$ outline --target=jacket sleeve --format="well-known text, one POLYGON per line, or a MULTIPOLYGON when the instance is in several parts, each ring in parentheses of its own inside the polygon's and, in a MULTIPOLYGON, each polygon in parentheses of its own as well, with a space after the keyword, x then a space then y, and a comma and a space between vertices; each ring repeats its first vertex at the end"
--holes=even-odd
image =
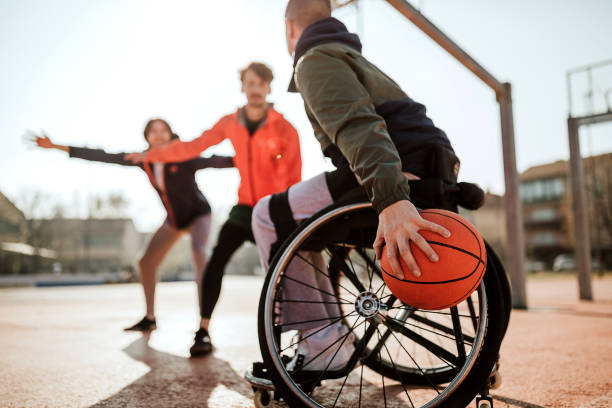
POLYGON ((90 161, 100 162, 128 166, 135 166, 142 167, 142 165, 124 159, 125 153, 108 153, 101 149, 95 149, 69 146, 69 157, 82 159, 90 161))
POLYGON ((210 168, 231 168, 235 167, 233 157, 225 156, 220 156, 214 155, 210 157, 199 157, 190 161, 191 167, 195 170, 210 168))
POLYGON ((220 143, 225 139, 225 128, 224 119, 222 119, 214 125, 212 129, 203 132, 201 136, 191 141, 187 142, 176 140, 166 146, 150 149, 147 153, 147 161, 168 163, 169 162, 180 162, 189 160, 197 157, 204 151, 210 147, 220 143))
POLYGON ((296 67, 296 85, 306 104, 323 130, 345 156, 354 172, 358 175, 375 209, 378 213, 397 201, 409 199, 409 188, 408 181, 401 171, 401 163, 397 150, 388 134, 385 120, 377 114, 370 95, 346 61, 339 57, 316 51, 305 55, 296 67))

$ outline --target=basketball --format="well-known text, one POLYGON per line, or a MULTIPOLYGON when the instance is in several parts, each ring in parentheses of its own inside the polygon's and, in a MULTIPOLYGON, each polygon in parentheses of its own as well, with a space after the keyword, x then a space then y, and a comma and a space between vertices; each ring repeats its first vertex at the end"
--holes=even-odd
POLYGON ((486 268, 486 251, 483 239, 474 226, 458 214, 449 211, 437 209, 420 210, 420 215, 425 219, 440 225, 444 227, 452 233, 449 239, 430 231, 421 230, 420 233, 439 256, 439 262, 431 262, 425 254, 411 241, 410 244, 412 253, 421 270, 421 276, 417 278, 410 272, 403 260, 400 259, 405 276, 403 280, 393 275, 384 249, 381 260, 383 279, 391 292, 399 299, 407 305, 420 309, 435 310, 447 308, 457 305, 471 295, 481 282, 486 268))

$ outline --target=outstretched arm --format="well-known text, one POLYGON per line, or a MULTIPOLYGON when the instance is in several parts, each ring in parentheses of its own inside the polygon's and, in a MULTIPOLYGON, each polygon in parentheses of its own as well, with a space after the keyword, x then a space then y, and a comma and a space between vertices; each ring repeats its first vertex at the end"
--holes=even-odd
POLYGON ((69 146, 60 145, 53 143, 47 135, 42 131, 40 136, 30 131, 30 141, 34 143, 39 147, 47 149, 55 149, 67 152, 69 152, 69 146))
POLYGON ((166 163, 171 162, 181 162, 196 158, 206 149, 219 143, 225 139, 225 134, 224 130, 225 126, 225 118, 223 118, 211 129, 203 132, 201 136, 189 142, 184 142, 177 140, 172 142, 165 146, 151 149, 144 153, 131 153, 126 155, 126 159, 137 163, 145 161, 166 163))
POLYGON ((190 161, 191 166, 195 170, 210 168, 231 168, 235 167, 233 157, 225 156, 220 156, 214 155, 210 157, 199 157, 190 161))
POLYGON ((31 141, 41 148, 50 149, 55 149, 67 152, 70 157, 83 159, 85 160, 130 166, 138 166, 140 165, 124 159, 124 153, 120 153, 112 154, 100 149, 94 149, 54 144, 44 132, 40 135, 32 134, 31 141))

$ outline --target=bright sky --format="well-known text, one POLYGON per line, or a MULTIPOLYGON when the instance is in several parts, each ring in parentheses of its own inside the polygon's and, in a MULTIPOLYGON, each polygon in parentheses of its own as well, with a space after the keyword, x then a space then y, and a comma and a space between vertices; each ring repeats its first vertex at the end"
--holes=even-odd
MULTIPOLYGON (((271 101, 299 129, 306 178, 328 168, 305 116, 300 96, 284 92, 291 74, 291 60, 286 51, 284 39, 284 0, 162 1, 0 0, 0 167, 0 190, 15 200, 25 190, 42 190, 71 208, 71 215, 85 215, 86 197, 111 191, 124 193, 131 203, 130 212, 141 230, 153 230, 161 221, 165 211, 141 170, 67 159, 65 152, 30 149, 20 137, 28 129, 45 129, 56 143, 103 148, 111 152, 144 150, 142 128, 149 117, 163 116, 185 140, 190 140, 244 102, 236 70, 253 60, 265 61, 276 73, 271 101)), ((611 58, 612 2, 604 0, 565 1, 413 0, 417 7, 499 79, 513 83, 518 165, 520 171, 532 165, 568 157, 566 122, 567 112, 565 72, 574 67, 611 58)), ((395 79, 410 96, 426 105, 435 123, 447 132, 462 162, 461 179, 474 181, 496 192, 504 192, 498 107, 491 91, 382 0, 360 0, 363 19, 361 32, 365 55, 395 79)), ((239 179, 236 170, 206 170, 199 173, 197 182, 220 214, 235 202, 239 179)), ((612 151, 612 126, 599 126, 584 134, 583 153, 612 151)), ((352 6, 336 14, 355 32, 359 25, 352 6)), ((596 78, 601 89, 612 88, 611 70, 596 78)), ((209 152, 232 154, 232 147, 226 142, 209 152)))

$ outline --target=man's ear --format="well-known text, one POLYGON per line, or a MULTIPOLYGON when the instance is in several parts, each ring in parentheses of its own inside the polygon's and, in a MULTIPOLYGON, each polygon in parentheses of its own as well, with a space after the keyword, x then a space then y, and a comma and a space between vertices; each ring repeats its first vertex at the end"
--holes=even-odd
POLYGON ((245 89, 244 81, 241 81, 241 92, 244 93, 246 92, 245 89))
POLYGON ((268 82, 266 85, 266 94, 269 94, 267 95, 271 94, 271 83, 268 82))
POLYGON ((296 29, 295 25, 293 21, 287 18, 285 18, 286 30, 286 36, 288 41, 294 40, 296 29))

